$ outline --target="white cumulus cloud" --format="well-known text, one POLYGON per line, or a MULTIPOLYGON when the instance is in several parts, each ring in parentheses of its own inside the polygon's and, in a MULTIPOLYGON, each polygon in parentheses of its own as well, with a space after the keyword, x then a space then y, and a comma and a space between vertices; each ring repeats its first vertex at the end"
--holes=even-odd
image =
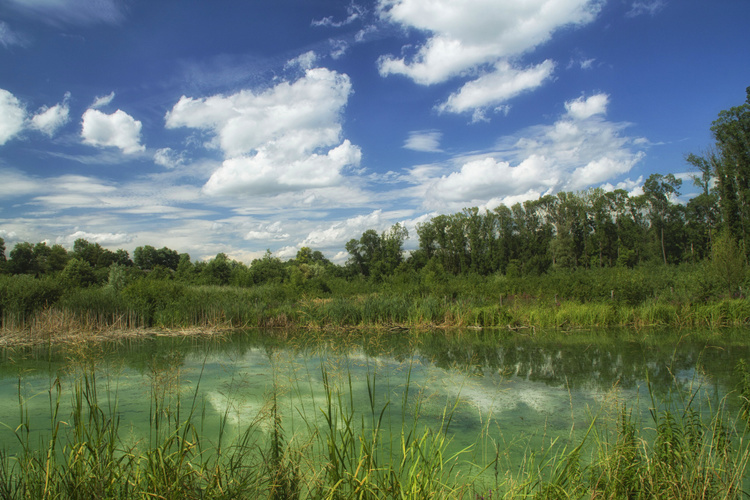
POLYGON ((266 240, 279 241, 289 239, 290 235, 284 232, 282 228, 281 223, 277 221, 268 225, 264 224, 260 224, 255 230, 251 230, 246 233, 244 237, 245 240, 266 240))
POLYGON ((11 93, 4 89, 0 89, 0 146, 4 144, 17 135, 23 130, 26 116, 26 111, 18 99, 11 93))
POLYGON ((145 147, 139 143, 142 123, 120 109, 109 115, 95 109, 88 109, 83 115, 81 135, 84 143, 98 147, 118 147, 127 155, 144 151, 145 147))
POLYGON ((458 75, 480 65, 520 55, 549 40, 555 31, 564 26, 585 24, 593 20, 600 8, 601 0, 505 0, 501 2, 485 0, 381 0, 379 6, 381 17, 393 23, 425 32, 429 37, 411 57, 384 56, 379 62, 382 75, 403 74, 422 84, 437 83, 458 75))
POLYGON ((171 148, 165 147, 157 150, 154 154, 154 162, 158 165, 171 169, 183 164, 185 159, 182 153, 179 153, 171 148))
POLYGON ((609 96, 606 94, 596 94, 588 98, 581 97, 575 100, 566 102, 565 105, 567 111, 570 116, 576 119, 585 119, 598 114, 605 114, 609 100, 609 96))
POLYGON ((222 165, 210 178, 204 188, 207 194, 251 194, 258 195, 332 186, 342 182, 341 170, 347 166, 360 164, 361 151, 346 139, 342 144, 323 154, 313 153, 285 163, 286 152, 275 147, 263 148, 252 156, 242 156, 226 160, 222 165))
POLYGON ((495 206, 501 203, 509 204, 560 191, 577 191, 593 185, 600 185, 629 172, 646 154, 640 149, 648 142, 640 138, 627 136, 624 131, 628 124, 608 121, 605 117, 609 97, 605 94, 596 94, 586 98, 582 97, 565 103, 566 113, 552 124, 530 127, 516 136, 503 138, 494 152, 460 161, 458 167, 439 174, 416 169, 413 173, 414 182, 423 186, 425 208, 457 210, 467 206, 495 206))
POLYGON ((119 247, 124 244, 129 243, 134 240, 134 236, 126 233, 95 233, 78 230, 73 233, 56 239, 56 243, 71 246, 79 239, 84 239, 91 243, 97 243, 103 246, 119 247))
POLYGON ((31 120, 31 127, 41 132, 50 137, 53 136, 56 131, 70 120, 69 113, 69 109, 68 100, 71 94, 66 94, 64 101, 51 107, 42 107, 31 120))
POLYGON ((381 210, 376 210, 368 214, 355 216, 346 220, 333 222, 330 226, 317 228, 309 233, 300 245, 318 249, 341 247, 352 238, 360 238, 363 232, 369 229, 385 229, 387 222, 381 210))
POLYGON ((212 133, 213 138, 207 146, 220 148, 227 159, 203 187, 208 194, 269 194, 338 185, 343 181, 342 169, 359 165, 361 158, 360 148, 342 139, 341 114, 351 92, 351 84, 348 76, 323 68, 312 68, 305 71, 304 76, 294 81, 284 81, 269 89, 259 92, 244 90, 228 96, 218 95, 205 98, 182 97, 166 115, 166 126, 170 128, 185 127, 201 129, 212 133))
POLYGON ((480 111, 491 106, 497 106, 525 91, 537 88, 553 74, 554 62, 548 60, 528 68, 517 67, 516 59, 550 40, 555 32, 563 27, 591 23, 601 8, 602 0, 380 0, 378 8, 381 18, 389 22, 424 33, 426 40, 414 48, 404 46, 401 56, 387 55, 380 58, 378 62, 380 75, 403 75, 422 85, 436 84, 456 77, 473 78, 441 105, 440 110, 449 112, 480 111), (488 66, 493 69, 488 72, 482 70, 488 66))

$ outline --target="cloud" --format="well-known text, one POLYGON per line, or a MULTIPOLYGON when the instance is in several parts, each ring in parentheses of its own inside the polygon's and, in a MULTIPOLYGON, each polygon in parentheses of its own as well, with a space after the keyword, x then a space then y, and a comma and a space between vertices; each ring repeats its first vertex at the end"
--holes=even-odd
POLYGON ((546 60, 535 66, 522 69, 513 67, 506 61, 501 61, 495 64, 494 71, 485 74, 474 80, 467 83, 457 92, 452 94, 447 101, 438 106, 438 111, 460 113, 478 110, 499 105, 524 92, 537 88, 552 76, 555 64, 552 60, 546 60))
POLYGON ((368 214, 356 216, 343 221, 338 221, 333 223, 326 227, 317 228, 309 233, 299 246, 306 246, 317 249, 336 248, 340 248, 346 244, 350 239, 361 237, 362 233, 369 229, 384 229, 387 224, 383 215, 382 210, 376 210, 368 214))
POLYGON ((117 0, 8 0, 8 3, 30 16, 40 20, 55 24, 60 23, 87 25, 101 23, 115 24, 121 22, 124 18, 124 9, 121 3, 117 0))
POLYGON ((17 45, 22 46, 26 44, 26 42, 24 38, 13 30, 11 28, 6 22, 0 20, 0 44, 4 46, 6 49, 12 46, 17 45))
POLYGON ((442 137, 442 133, 438 131, 414 131, 409 133, 408 137, 404 144, 404 148, 416 151, 427 152, 441 152, 440 145, 440 141, 442 137))
POLYGON ((158 165, 171 169, 184 164, 185 160, 184 155, 175 151, 168 147, 157 149, 154 155, 154 162, 158 165))
POLYGON ((212 146, 220 148, 229 158, 255 151, 271 143, 286 143, 290 153, 304 153, 321 146, 337 143, 341 129, 340 115, 351 91, 351 84, 348 77, 323 68, 308 69, 304 77, 294 82, 283 82, 268 90, 257 94, 246 90, 228 96, 220 95, 196 99, 183 96, 166 116, 166 128, 190 127, 213 132, 216 137, 212 146))
POLYGON ((663 9, 666 5, 666 0, 646 0, 644 1, 634 1, 631 8, 627 13, 627 17, 635 17, 646 14, 653 17, 663 9))
POLYGON ((113 100, 115 96, 115 92, 113 91, 109 94, 104 96, 100 96, 96 97, 94 101, 89 108, 93 109, 98 109, 105 106, 109 105, 113 100))
POLYGON ((317 60, 317 54, 313 51, 309 51, 287 62, 286 67, 288 68, 292 68, 296 66, 304 70, 308 70, 314 67, 317 60))
POLYGON ((113 113, 108 115, 94 109, 88 109, 83 115, 81 135, 84 143, 98 147, 118 147, 126 154, 132 154, 144 151, 145 147, 140 144, 140 134, 142 126, 141 122, 119 109, 113 113))
POLYGON ((380 75, 402 74, 423 85, 438 83, 470 72, 485 64, 495 64, 499 61, 519 56, 548 41, 556 30, 568 25, 581 25, 591 22, 599 12, 602 2, 598 0, 511 0, 500 2, 488 2, 484 0, 467 0, 460 2, 453 0, 380 0, 379 12, 382 19, 409 28, 414 28, 426 34, 428 38, 408 57, 382 56, 379 61, 380 75))
POLYGON ((442 202, 457 203, 461 204, 467 201, 486 200, 498 197, 502 198, 519 193, 534 192, 545 192, 553 188, 560 183, 560 179, 552 161, 544 156, 532 155, 516 166, 511 166, 507 161, 500 161, 489 157, 468 162, 461 166, 460 170, 436 180, 428 190, 428 198, 442 202))
POLYGON ((576 191, 604 183, 630 171, 646 155, 640 148, 646 143, 640 138, 629 137, 623 133, 628 124, 606 121, 605 116, 609 97, 605 94, 596 94, 586 98, 582 97, 565 103, 566 113, 552 124, 530 127, 516 136, 504 137, 493 152, 458 160, 458 166, 449 171, 436 174, 435 167, 413 169, 412 182, 421 187, 424 194, 423 206, 430 209, 455 210, 468 206, 495 206, 501 203, 508 204, 563 190, 576 191))
POLYGON ((601 187, 607 191, 613 191, 617 189, 622 189, 628 191, 629 196, 637 196, 643 194, 643 177, 639 176, 636 180, 632 180, 628 178, 614 185, 610 183, 604 183, 601 187))
POLYGON ((68 101, 71 95, 67 92, 63 102, 51 107, 43 106, 31 120, 31 128, 35 129, 50 137, 52 137, 56 131, 70 120, 69 115, 69 108, 68 101))
POLYGON ((280 223, 278 221, 268 225, 261 224, 256 230, 252 230, 247 232, 244 237, 245 240, 263 240, 280 241, 288 239, 291 235, 284 233, 280 223))
POLYGON ((205 192, 212 195, 271 194, 337 185, 343 182, 342 169, 359 165, 361 158, 360 148, 342 139, 341 114, 351 92, 351 84, 348 76, 323 68, 312 68, 305 71, 304 76, 294 81, 285 81, 261 92, 243 90, 231 95, 217 95, 205 98, 191 98, 183 96, 166 115, 166 128, 189 127, 209 132, 213 137, 205 146, 221 149, 226 159, 220 168, 213 174, 204 187, 205 192))
POLYGON ((92 243, 97 243, 103 246, 119 246, 132 242, 135 236, 125 233, 92 233, 78 230, 73 233, 65 236, 56 238, 56 243, 64 245, 71 246, 79 239, 84 239, 92 243))
POLYGON ((346 41, 342 40, 330 40, 329 42, 331 47, 330 56, 335 60, 340 58, 345 55, 349 47, 349 45, 346 41))
POLYGON ((359 164, 361 159, 361 151, 346 139, 342 144, 323 154, 313 153, 285 163, 286 153, 275 148, 263 148, 252 156, 243 156, 226 160, 220 168, 213 174, 204 187, 205 192, 210 195, 228 194, 243 195, 259 195, 333 186, 343 182, 341 172, 344 167, 359 164))
POLYGON ((8 240, 12 241, 17 239, 18 237, 17 233, 13 231, 8 231, 0 229, 0 237, 1 237, 6 240, 6 242, 5 240, 6 246, 9 242, 8 240))
POLYGON ((63 102, 51 107, 44 106, 28 121, 26 109, 18 99, 8 91, 0 89, 0 145, 4 144, 27 128, 35 129, 50 137, 62 126, 69 121, 69 108, 68 101, 71 95, 66 93, 63 102))
POLYGON ((594 63, 597 60, 594 58, 590 58, 588 59, 581 59, 578 64, 582 70, 587 70, 592 68, 594 63))
POLYGON ((17 98, 12 93, 0 88, 0 147, 20 133, 23 129, 26 116, 25 109, 17 98))
POLYGON ((569 115, 570 116, 575 119, 582 120, 598 114, 605 114, 609 100, 609 96, 606 94, 596 94, 588 98, 581 97, 575 100, 566 102, 565 107, 569 115))
POLYGON ((0 182, 0 199, 7 198, 13 198, 36 193, 46 184, 37 179, 28 176, 18 170, 5 168, 0 168, 0 178, 2 178, 2 182, 0 182))
POLYGON ((310 25, 317 27, 330 27, 339 28, 350 24, 361 18, 367 11, 361 6, 353 3, 347 7, 347 18, 341 21, 335 21, 331 15, 321 19, 312 21, 310 25))

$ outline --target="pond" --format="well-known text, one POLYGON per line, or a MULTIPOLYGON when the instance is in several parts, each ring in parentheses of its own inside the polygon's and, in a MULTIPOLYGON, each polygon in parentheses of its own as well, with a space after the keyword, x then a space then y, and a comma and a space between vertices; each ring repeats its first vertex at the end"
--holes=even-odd
POLYGON ((750 357, 743 330, 715 336, 707 332, 632 331, 626 330, 555 333, 537 337, 516 332, 492 331, 362 333, 333 336, 256 331, 238 332, 220 339, 157 337, 107 344, 7 349, 0 354, 0 441, 8 453, 15 454, 23 443, 42 443, 50 433, 52 413, 59 402, 59 419, 67 427, 75 393, 88 383, 96 386, 96 404, 119 417, 121 438, 135 445, 153 438, 155 413, 196 421, 202 436, 212 445, 232 441, 249 430, 264 437, 278 424, 286 439, 301 442, 324 427, 339 433, 348 426, 358 429, 380 426, 387 453, 398 455, 405 430, 443 429, 447 453, 463 452, 461 462, 477 469, 493 464, 485 474, 502 474, 502 470, 518 466, 531 450, 544 450, 557 440, 576 442, 586 434, 593 420, 610 424, 620 418, 624 407, 642 427, 654 426, 650 411, 654 405, 689 405, 699 411, 713 411, 723 403, 736 414, 738 406, 736 363, 750 357))

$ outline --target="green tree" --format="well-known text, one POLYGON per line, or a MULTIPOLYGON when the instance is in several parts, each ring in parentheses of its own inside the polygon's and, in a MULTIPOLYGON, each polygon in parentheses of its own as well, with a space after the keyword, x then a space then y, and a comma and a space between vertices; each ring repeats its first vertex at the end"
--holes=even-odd
POLYGON ((644 195, 648 203, 649 207, 651 225, 654 230, 660 245, 661 253, 664 264, 667 265, 667 254, 665 240, 665 228, 676 219, 676 212, 672 209, 671 198, 680 195, 679 191, 682 181, 670 173, 665 176, 658 174, 653 174, 648 177, 643 187, 644 195))
POLYGON ((408 238, 408 231, 401 224, 397 223, 388 230, 380 234, 371 229, 364 232, 359 240, 353 239, 348 242, 345 247, 350 256, 347 266, 351 269, 353 273, 365 276, 371 276, 377 279, 393 274, 397 267, 404 261, 403 250, 404 241, 408 238))
POLYGON ((177 267, 176 274, 176 278, 182 281, 191 282, 195 276, 196 272, 195 265, 191 262, 190 255, 186 253, 182 253, 177 267))
POLYGON ((55 272, 63 270, 67 264, 70 258, 69 254, 63 246, 59 244, 56 244, 51 247, 48 257, 47 255, 47 264, 50 272, 55 272))
POLYGON ((731 295, 735 293, 740 285, 744 281, 746 270, 745 256, 738 246, 736 241, 729 231, 725 229, 720 235, 715 238, 711 251, 711 257, 708 267, 709 273, 719 282, 721 287, 726 287, 727 292, 731 295))
POLYGON ((6 249, 4 238, 0 237, 0 273, 3 272, 5 263, 6 263, 6 257, 5 253, 6 249))
POLYGON ((173 271, 176 271, 179 264, 180 258, 179 253, 175 250, 170 249, 166 247, 162 247, 162 248, 156 251, 156 263, 165 267, 173 271))
POLYGON ((717 119, 712 123, 711 131, 716 142, 714 152, 703 157, 703 162, 709 165, 716 180, 717 190, 724 222, 734 237, 741 241, 747 252, 748 248, 747 242, 750 231, 748 220, 750 216, 750 86, 746 90, 746 101, 741 105, 720 112, 717 119))
POLYGON ((616 219, 618 215, 618 208, 620 197, 627 197, 627 193, 622 190, 606 192, 600 188, 589 190, 586 194, 586 199, 588 203, 591 216, 591 228, 590 249, 589 256, 593 253, 599 257, 595 260, 599 266, 614 266, 617 260, 619 251, 618 234, 616 219))
POLYGON ((283 283, 288 277, 288 270, 282 261, 278 258, 272 255, 269 249, 262 258, 253 260, 250 266, 250 275, 253 283, 257 284, 272 283, 283 283))
POLYGON ((127 285, 129 281, 125 266, 117 263, 115 263, 110 266, 107 281, 107 286, 118 292, 122 291, 127 285))
POLYGON ((133 263, 139 268, 143 270, 151 270, 157 263, 157 256, 156 249, 150 245, 146 245, 135 248, 133 256, 133 263))
POLYGON ((60 277, 61 281, 68 287, 86 287, 92 285, 96 282, 96 276, 93 267, 86 261, 75 257, 70 260, 62 271, 60 277))
POLYGON ((123 249, 119 249, 115 251, 115 263, 119 265, 127 267, 132 267, 133 263, 127 251, 123 249))
POLYGON ((180 256, 178 252, 165 247, 157 250, 154 246, 145 245, 136 248, 134 251, 133 261, 136 266, 143 270, 148 270, 153 269, 157 266, 162 266, 173 271, 176 271, 180 261, 180 256))
POLYGON ((202 281, 208 284, 219 285, 227 285, 229 282, 232 270, 230 260, 225 253, 220 253, 215 256, 215 258, 208 262, 202 272, 202 281))
POLYGON ((11 273, 16 274, 36 274, 37 271, 34 256, 34 247, 31 243, 25 242, 18 242, 10 252, 10 258, 8 262, 8 268, 11 273))
POLYGON ((492 254, 494 259, 494 263, 492 267, 492 271, 499 271, 505 273, 509 262, 514 258, 516 243, 514 235, 516 225, 513 218, 513 214, 510 208, 505 205, 500 205, 493 210, 493 231, 495 235, 492 254))
POLYGON ((691 247, 691 256, 697 253, 700 258, 704 257, 712 244, 713 234, 721 219, 721 214, 718 195, 716 189, 712 187, 716 165, 719 160, 715 150, 709 150, 701 156, 690 153, 685 160, 697 170, 698 174, 692 176, 693 184, 701 189, 701 193, 688 201, 686 213, 691 247))

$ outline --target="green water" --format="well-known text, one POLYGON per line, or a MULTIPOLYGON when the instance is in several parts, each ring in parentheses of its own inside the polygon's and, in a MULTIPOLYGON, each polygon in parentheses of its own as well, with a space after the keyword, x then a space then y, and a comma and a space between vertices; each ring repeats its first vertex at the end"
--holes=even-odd
POLYGON ((259 331, 241 332, 221 340, 164 337, 83 347, 41 347, 3 350, 0 355, 0 443, 12 453, 18 447, 18 425, 28 421, 30 442, 46 439, 50 428, 50 412, 60 394, 60 418, 66 426, 75 385, 84 373, 95 374, 99 405, 120 416, 121 438, 131 443, 147 443, 155 400, 166 410, 177 408, 178 398, 183 419, 192 409, 207 443, 230 441, 250 427, 261 437, 272 427, 271 403, 274 394, 285 437, 303 440, 323 424, 328 394, 355 415, 353 423, 368 427, 383 409, 386 449, 398 450, 398 435, 417 418, 420 428, 447 426, 451 452, 468 448, 465 461, 480 465, 502 456, 511 463, 530 449, 543 449, 556 439, 580 438, 594 418, 605 423, 615 419, 624 403, 646 427, 653 398, 680 403, 687 394, 698 394, 693 404, 700 409, 715 408, 724 397, 730 411, 738 407, 735 366, 740 359, 750 359, 744 331, 728 332, 720 336, 702 332, 636 332, 622 331, 557 334, 540 339, 501 332, 444 332, 384 335, 365 334, 344 340, 299 334, 279 340, 276 333, 259 331))

